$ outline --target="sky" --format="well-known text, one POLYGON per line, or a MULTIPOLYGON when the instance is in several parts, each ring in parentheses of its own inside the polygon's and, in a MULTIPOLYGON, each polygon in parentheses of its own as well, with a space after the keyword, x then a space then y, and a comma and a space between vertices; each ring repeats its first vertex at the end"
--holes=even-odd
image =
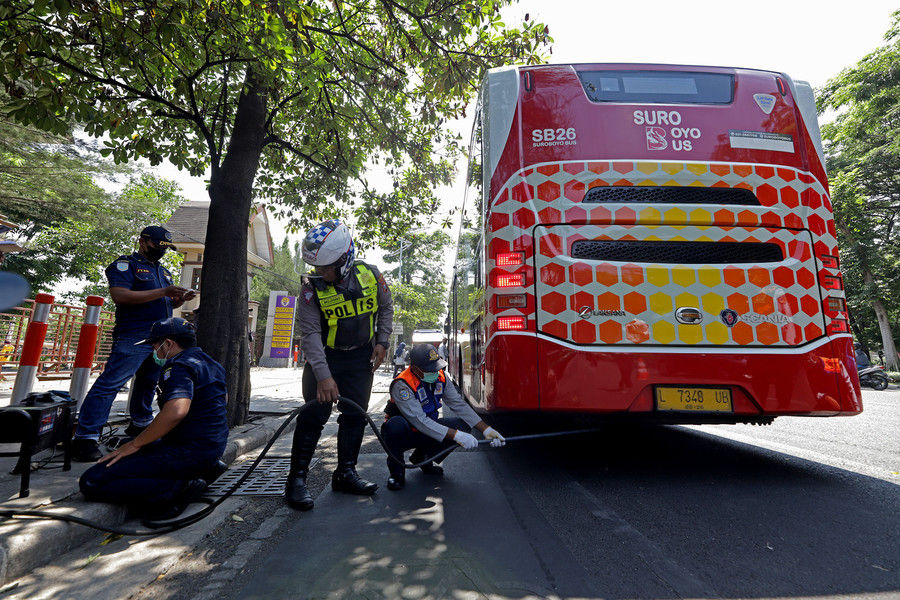
MULTIPOLYGON (((601 0, 522 0, 504 9, 504 20, 510 27, 520 23, 526 13, 533 19, 546 23, 554 40, 549 62, 638 62, 705 65, 754 68, 784 72, 796 80, 805 80, 818 87, 883 43, 892 12, 900 7, 896 0, 816 1, 802 0, 682 1, 638 0, 609 2, 601 0)), ((186 198, 208 200, 203 178, 192 178, 169 167, 161 169, 161 174, 180 183, 186 198)), ((440 190, 443 214, 461 203, 464 186, 464 165, 458 164, 457 184, 440 190)), ((274 243, 279 245, 287 233, 281 223, 270 222, 274 243)), ((471 120, 448 125, 468 139, 471 120)), ((291 240, 299 240, 302 235, 293 234, 291 240)))

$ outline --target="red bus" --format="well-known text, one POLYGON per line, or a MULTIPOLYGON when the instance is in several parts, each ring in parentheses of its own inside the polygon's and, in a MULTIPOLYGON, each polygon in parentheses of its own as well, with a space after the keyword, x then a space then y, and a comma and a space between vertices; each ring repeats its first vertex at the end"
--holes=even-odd
POLYGON ((490 70, 483 83, 470 148, 470 163, 448 317, 450 373, 476 410, 495 413, 630 414, 665 422, 768 422, 777 415, 854 415, 862 410, 823 154, 812 88, 781 73, 737 68, 635 64, 576 64, 512 67, 490 70))

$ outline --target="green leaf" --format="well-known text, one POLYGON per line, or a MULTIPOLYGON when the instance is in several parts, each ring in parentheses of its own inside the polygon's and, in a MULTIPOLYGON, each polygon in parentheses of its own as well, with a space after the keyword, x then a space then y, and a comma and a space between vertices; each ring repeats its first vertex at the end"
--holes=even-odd
MULTIPOLYGON (((34 27, 32 0, 4 0, 0 9, 24 16, 0 19, 0 81, 28 83, 20 98, 0 98, 0 106, 12 120, 56 132, 77 122, 89 135, 105 140, 97 144, 97 152, 120 164, 142 158, 156 165, 166 160, 199 176, 211 167, 215 203, 243 205, 252 189, 254 201, 268 203, 298 231, 321 219, 341 214, 356 219, 360 247, 395 239, 398 232, 425 230, 442 219, 435 188, 450 181, 462 146, 458 135, 445 130, 446 121, 470 114, 482 72, 524 56, 543 61, 545 24, 531 22, 520 30, 505 27, 500 9, 510 1, 483 0, 460 3, 404 3, 402 7, 426 15, 417 20, 377 3, 312 2, 299 0, 262 1, 220 2, 189 0, 149 3, 110 0, 108 11, 92 2, 67 2, 65 28, 34 27), (383 186, 369 183, 366 169, 394 168, 393 179, 383 186), (221 186, 223 171, 241 180, 221 186), (241 137, 247 131, 265 132, 263 145, 260 136, 241 137), (36 48, 52 59, 34 56, 36 48)), ((225 300, 242 297, 247 282, 240 268, 223 277, 219 292, 225 300)), ((210 348, 239 348, 240 335, 225 327, 216 329, 235 339, 208 339, 210 348)), ((200 322, 232 322, 233 316, 216 313, 225 301, 212 303, 200 322)), ((229 222, 228 238, 243 239, 248 223, 229 222)), ((69 198, 63 178, 46 186, 46 193, 69 198)), ((229 379, 243 362, 223 355, 217 357, 229 366, 229 379)), ((212 244, 205 256, 222 256, 223 247, 212 244)), ((244 390, 238 392, 232 406, 246 401, 244 390)), ((65 238, 52 238, 62 250, 65 238)))

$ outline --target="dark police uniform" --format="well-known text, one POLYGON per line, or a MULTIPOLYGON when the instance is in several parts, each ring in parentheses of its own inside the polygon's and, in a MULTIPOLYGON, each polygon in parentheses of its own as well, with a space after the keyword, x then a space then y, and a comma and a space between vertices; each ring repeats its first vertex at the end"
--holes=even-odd
MULTIPOLYGON (((300 414, 293 441, 291 472, 305 478, 313 454, 323 427, 330 415, 332 404, 317 402, 317 382, 330 377, 334 378, 340 394, 366 410, 374 377, 370 361, 375 344, 382 344, 387 350, 392 329, 393 309, 390 291, 379 271, 373 266, 357 260, 348 276, 335 284, 326 284, 322 279, 306 279, 298 303, 298 317, 302 347, 306 360, 302 380, 303 395, 306 402, 316 404, 300 414)), ((347 411, 338 416, 338 472, 354 471, 366 424, 363 414, 347 411)))
POLYGON ((135 453, 124 457, 111 466, 101 463, 89 468, 80 479, 81 490, 88 499, 116 503, 133 503, 148 507, 156 507, 169 503, 189 480, 199 478, 213 467, 225 449, 228 436, 225 372, 221 365, 195 346, 186 348, 166 364, 160 377, 158 402, 160 406, 175 398, 189 398, 191 402, 188 414, 169 432, 159 440, 141 448, 135 453))
MULTIPOLYGON (((136 376, 135 384, 129 399, 129 410, 133 424, 142 428, 152 421, 152 406, 154 387, 161 371, 150 357, 152 350, 149 346, 135 346, 137 342, 149 336, 151 325, 155 322, 172 316, 172 301, 168 296, 148 302, 139 304, 116 304, 116 320, 113 332, 113 344, 104 370, 88 392, 80 409, 75 438, 98 440, 103 425, 107 422, 111 406, 118 392, 132 376, 136 376)), ((106 275, 110 287, 120 287, 136 291, 147 291, 172 286, 172 274, 158 262, 151 261, 136 252, 130 255, 122 255, 106 268, 106 275)))
MULTIPOLYGON (((174 284, 171 273, 158 262, 153 262, 136 252, 126 256, 121 256, 108 266, 105 272, 110 287, 121 287, 136 291, 147 291, 167 287, 174 284)), ((114 336, 137 336, 142 338, 148 336, 151 325, 155 322, 172 316, 172 301, 168 296, 141 304, 117 304, 115 312, 115 326, 113 332, 114 336)))

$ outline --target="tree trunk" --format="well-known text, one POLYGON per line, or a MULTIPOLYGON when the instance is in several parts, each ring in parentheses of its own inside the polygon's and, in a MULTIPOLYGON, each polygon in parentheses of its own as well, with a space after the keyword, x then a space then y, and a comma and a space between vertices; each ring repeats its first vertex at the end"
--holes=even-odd
POLYGON ((267 94, 253 80, 249 73, 239 100, 232 134, 220 168, 213 167, 209 186, 210 205, 204 253, 198 336, 201 347, 225 368, 228 391, 228 426, 242 425, 248 418, 250 391, 248 322, 247 255, 248 230, 253 185, 263 147, 267 94))
MULTIPOLYGON (((886 369, 890 371, 900 371, 900 364, 890 325, 888 314, 879 296, 875 294, 872 299, 872 305, 875 312, 882 338, 885 364, 886 369)), ((874 289, 874 275, 867 269, 864 273, 864 280, 867 285, 874 289)))
POLYGON ((860 343, 868 355, 869 353, 869 349, 864 339, 863 332, 860 328, 856 319, 850 308, 848 302, 847 310, 852 333, 856 341, 860 343))

